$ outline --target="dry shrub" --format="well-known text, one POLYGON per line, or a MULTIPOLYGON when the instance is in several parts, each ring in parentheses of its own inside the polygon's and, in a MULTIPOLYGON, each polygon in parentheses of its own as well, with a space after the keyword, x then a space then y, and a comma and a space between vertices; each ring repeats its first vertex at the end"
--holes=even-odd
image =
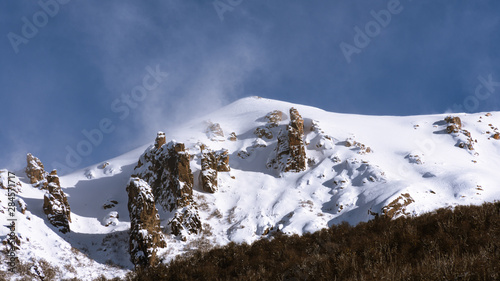
POLYGON ((403 218, 392 220, 382 217, 352 227, 345 223, 311 234, 287 236, 279 234, 275 235, 272 240, 260 240, 251 245, 238 245, 233 243, 205 252, 197 252, 187 258, 179 258, 166 265, 139 270, 128 277, 134 280, 336 280, 500 280, 500 202, 498 203, 487 203, 481 206, 458 206, 454 210, 441 209, 433 213, 414 218, 403 218))

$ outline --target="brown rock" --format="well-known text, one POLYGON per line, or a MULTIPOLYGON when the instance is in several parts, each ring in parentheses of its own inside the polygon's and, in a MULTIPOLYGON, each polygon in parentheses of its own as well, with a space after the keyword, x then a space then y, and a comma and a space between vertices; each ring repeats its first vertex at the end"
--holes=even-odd
POLYGON ((290 122, 286 129, 281 131, 278 137, 278 143, 274 154, 268 162, 268 167, 273 167, 284 172, 298 172, 306 170, 306 157, 304 144, 303 140, 304 136, 304 122, 296 108, 290 108, 290 122))
POLYGON ((158 149, 163 146, 166 142, 166 138, 165 133, 160 131, 160 132, 157 133, 157 136, 155 140, 155 148, 158 149))
POLYGON ((202 151, 201 167, 202 169, 200 175, 201 180, 203 189, 205 192, 214 193, 217 191, 218 185, 218 172, 230 172, 229 162, 229 158, 228 151, 225 149, 218 151, 202 151))
POLYGON ((22 198, 18 198, 18 205, 22 214, 25 214, 27 209, 27 205, 22 198))
POLYGON ((229 160, 229 156, 228 151, 227 149, 223 149, 216 152, 215 153, 217 164, 217 171, 220 172, 228 172, 230 171, 229 160))
POLYGON ((136 177, 132 177, 127 187, 128 197, 128 206, 131 224, 129 240, 129 252, 131 256, 131 260, 136 267, 144 267, 155 266, 160 262, 157 253, 157 249, 166 247, 166 243, 162 234, 160 227, 160 221, 157 209, 155 205, 155 200, 151 188, 148 183, 141 179, 136 177))
POLYGON ((104 169, 110 165, 110 163, 109 162, 105 162, 98 166, 99 169, 104 169))
POLYGON ((446 129, 448 134, 454 133, 458 133, 458 129, 457 126, 453 125, 448 125, 446 129))
POLYGON ((45 180, 47 173, 44 169, 44 167, 41 161, 30 153, 28 153, 27 156, 27 166, 25 170, 27 176, 30 180, 31 185, 32 184, 37 184, 41 181, 45 180))
POLYGON ((462 126, 461 119, 458 117, 453 117, 449 116, 445 118, 445 120, 448 124, 452 124, 447 127, 447 132, 450 133, 454 133, 458 132, 461 128, 462 126))
POLYGON ((62 233, 66 233, 70 231, 69 222, 71 222, 70 209, 66 194, 62 190, 60 186, 59 179, 57 175, 56 170, 53 170, 47 178, 48 184, 47 186, 48 190, 44 197, 44 201, 43 208, 44 212, 47 216, 50 223, 59 229, 62 233))
POLYGON ((174 218, 168 223, 171 227, 172 233, 175 235, 179 235, 183 236, 183 241, 185 239, 184 233, 198 233, 202 228, 202 224, 200 219, 196 208, 185 208, 176 212, 174 218))
POLYGON ((259 127, 255 129, 254 133, 257 137, 262 138, 272 139, 274 136, 271 130, 267 127, 259 127))
POLYGON ((282 111, 276 110, 273 111, 268 113, 265 117, 267 120, 269 127, 274 127, 278 126, 281 121, 285 119, 286 119, 286 115, 282 111))
POLYGON ((209 122, 207 128, 205 132, 206 133, 208 138, 213 141, 224 141, 224 134, 222 129, 219 123, 215 123, 209 122))
POLYGON ((60 183, 59 178, 57 174, 57 172, 58 171, 54 170, 48 175, 47 174, 47 178, 49 185, 50 183, 54 183, 58 186, 60 186, 60 183))
POLYGON ((403 194, 401 194, 401 195, 386 206, 382 208, 382 213, 386 216, 390 218, 396 218, 400 216, 408 216, 411 214, 410 213, 406 211, 406 207, 412 203, 415 202, 413 198, 407 193, 403 194))
MULTIPOLYGON (((195 203, 193 199, 193 175, 190 166, 190 155, 186 152, 184 144, 171 141, 167 143, 159 148, 152 146, 145 151, 135 168, 135 177, 141 178, 149 184, 152 190, 156 203, 160 205, 165 211, 177 213, 174 217, 180 217, 184 219, 176 219, 183 224, 188 233, 198 233, 201 229, 201 223, 199 229, 195 229, 190 226, 197 225, 199 219, 195 203), (189 213, 193 215, 183 218, 186 209, 190 209, 189 213)), ((172 228, 174 234, 177 235, 186 232, 177 231, 178 228, 172 228)))
POLYGON ((105 203, 104 203, 102 207, 104 208, 102 209, 107 209, 114 208, 118 203, 118 201, 114 200, 109 200, 105 203))
POLYGON ((500 138, 500 133, 495 133, 493 136, 494 139, 499 140, 500 138))
POLYGON ((235 132, 232 132, 229 137, 229 140, 232 141, 237 141, 237 136, 235 132))
MULTIPOLYGON (((17 250, 15 251, 22 249, 20 248, 21 244, 21 241, 18 235, 14 232, 11 232, 15 234, 14 236, 6 236, 4 240, 2 242, 3 245, 8 247, 7 248, 6 250, 7 252, 10 250, 17 250)), ((12 226, 8 225, 7 226, 8 228, 12 230, 14 230, 14 228, 11 229, 10 227, 12 226)))

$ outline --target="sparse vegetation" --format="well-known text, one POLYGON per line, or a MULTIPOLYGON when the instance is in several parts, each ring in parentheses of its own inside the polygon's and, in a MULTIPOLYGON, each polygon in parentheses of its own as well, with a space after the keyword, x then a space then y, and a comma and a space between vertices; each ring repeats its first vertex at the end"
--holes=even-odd
POLYGON ((433 213, 414 218, 400 218, 394 221, 382 216, 366 223, 362 223, 355 227, 350 226, 346 223, 311 234, 288 236, 277 234, 270 240, 260 240, 251 245, 238 245, 233 243, 205 252, 198 252, 188 257, 180 257, 168 264, 131 273, 128 278, 135 280, 336 280, 500 280, 500 202, 485 204, 481 206, 458 206, 454 210, 441 209, 433 213))
POLYGON ((220 219, 224 218, 223 217, 223 214, 221 213, 219 209, 216 209, 209 215, 208 220, 209 220, 215 217, 215 218, 220 219))

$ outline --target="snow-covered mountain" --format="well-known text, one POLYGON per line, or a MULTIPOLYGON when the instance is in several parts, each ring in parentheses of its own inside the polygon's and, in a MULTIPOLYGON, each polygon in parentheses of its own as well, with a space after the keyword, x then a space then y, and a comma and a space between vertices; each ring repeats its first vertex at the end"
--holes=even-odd
MULTIPOLYGON (((500 112, 468 114, 448 114, 398 117, 392 116, 369 116, 332 113, 316 108, 256 97, 250 97, 235 102, 205 117, 182 125, 176 131, 167 131, 151 137, 150 144, 115 158, 60 177, 44 171, 41 163, 32 157, 29 171, 14 171, 16 176, 12 181, 15 187, 17 255, 22 264, 35 275, 48 275, 43 269, 47 263, 56 269, 57 279, 76 277, 83 280, 92 280, 102 274, 108 278, 121 277, 134 268, 129 251, 129 244, 137 248, 134 261, 149 255, 140 248, 151 246, 158 261, 166 262, 191 251, 226 244, 232 241, 250 243, 256 240, 271 237, 277 231, 289 234, 312 232, 345 221, 354 224, 382 215, 393 217, 418 215, 443 207, 481 203, 500 199, 500 142, 499 138, 500 112), (54 219, 68 220, 69 232, 63 233, 60 226, 54 226, 54 219), (137 237, 129 241, 130 232, 137 237), (41 171, 33 176, 32 170, 41 171)), ((0 195, 0 211, 7 227, 9 196, 3 191, 0 195)), ((0 170, 2 188, 9 186, 7 170, 0 170)), ((6 241, 10 232, 9 228, 1 227, 0 239, 6 241)), ((7 272, 7 263, 0 263, 0 271, 7 272)))

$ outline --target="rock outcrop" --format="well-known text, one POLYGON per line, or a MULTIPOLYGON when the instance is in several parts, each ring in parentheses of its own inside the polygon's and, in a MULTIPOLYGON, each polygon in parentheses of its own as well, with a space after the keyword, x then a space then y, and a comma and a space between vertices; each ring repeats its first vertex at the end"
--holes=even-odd
POLYGON ((66 194, 62 190, 60 186, 59 178, 55 169, 47 177, 47 191, 44 197, 44 203, 43 208, 44 212, 47 216, 50 223, 59 229, 62 233, 66 233, 70 231, 69 222, 71 222, 70 209, 66 194))
POLYGON ((201 169, 200 178, 204 192, 214 193, 218 190, 218 172, 230 172, 229 162, 229 158, 228 151, 225 149, 218 151, 202 150, 201 169))
POLYGON ((47 186, 47 182, 45 182, 45 180, 48 174, 44 169, 44 166, 41 161, 30 153, 28 153, 27 156, 27 166, 25 170, 27 176, 30 180, 30 183, 41 187, 42 188, 46 188, 47 186))
POLYGON ((160 132, 157 133, 157 136, 155 140, 155 148, 158 149, 164 145, 165 143, 166 145, 166 138, 165 133, 160 131, 160 132))
POLYGON ((274 139, 273 128, 279 127, 279 123, 287 117, 283 112, 278 110, 275 110, 270 112, 263 117, 263 119, 267 122, 265 126, 261 126, 257 127, 254 131, 254 134, 259 138, 274 139))
POLYGON ((233 141, 237 141, 237 136, 235 132, 232 132, 229 137, 229 140, 235 142, 233 141))
POLYGON ((344 143, 345 146, 348 147, 352 147, 353 150, 357 150, 357 153, 362 155, 367 153, 371 153, 372 151, 372 149, 364 144, 354 140, 353 138, 348 138, 344 143))
POLYGON ((282 129, 278 137, 278 143, 273 155, 272 155, 268 162, 268 167, 271 168, 278 169, 283 172, 298 172, 306 170, 306 156, 304 144, 304 121, 296 108, 290 108, 290 122, 286 127, 286 129, 282 129))
POLYGON ((474 150, 474 146, 475 140, 471 137, 471 133, 467 130, 463 129, 461 120, 459 117, 455 117, 449 116, 444 119, 447 124, 447 126, 446 130, 448 134, 456 133, 460 133, 465 137, 465 141, 464 139, 459 139, 457 146, 461 148, 465 148, 469 150, 469 151, 473 151, 474 150))
POLYGON ((452 133, 458 133, 462 126, 461 119, 458 117, 453 117, 449 116, 445 118, 445 121, 449 124, 446 129, 449 134, 452 133))
POLYGON ((332 136, 328 135, 321 129, 319 121, 315 120, 312 120, 312 122, 311 131, 314 137, 311 140, 309 144, 306 141, 306 145, 310 145, 316 149, 326 150, 330 150, 333 149, 334 145, 334 139, 332 136))
POLYGON ((265 126, 260 126, 262 127, 258 127, 254 130, 254 134, 259 138, 273 139, 274 136, 272 131, 271 131, 269 127, 265 126))
MULTIPOLYGON (((172 141, 157 147, 157 145, 150 146, 140 158, 138 164, 135 168, 134 176, 142 179, 150 185, 156 202, 165 210, 171 212, 175 210, 175 218, 171 221, 180 222, 182 224, 172 228, 172 233, 176 235, 182 234, 197 233, 201 230, 201 223, 195 203, 193 199, 193 174, 190 168, 190 154, 186 152, 184 144, 172 141), (188 208, 190 216, 183 216, 188 208)), ((158 134, 155 144, 161 144, 164 134, 158 134)))
POLYGON ((224 133, 219 123, 213 123, 209 121, 208 123, 207 121, 207 127, 205 131, 206 134, 208 138, 212 141, 221 141, 221 142, 225 140, 224 137, 224 133))
POLYGON ((397 218, 401 216, 409 216, 411 215, 406 209, 407 206, 415 202, 415 200, 411 197, 409 193, 405 193, 403 194, 402 194, 386 206, 383 207, 382 210, 383 215, 393 219, 397 218))
POLYGON ((264 117, 266 118, 269 125, 269 126, 274 127, 278 126, 280 122, 286 119, 287 118, 286 114, 281 111, 277 110, 275 110, 270 112, 264 117))
POLYGON ((132 177, 127 187, 128 199, 128 207, 131 225, 129 241, 129 251, 132 263, 137 267, 142 267, 155 266, 159 263, 159 259, 157 255, 158 248, 163 248, 167 246, 160 228, 160 220, 156 206, 152 190, 148 183, 141 179, 136 177, 132 177))

